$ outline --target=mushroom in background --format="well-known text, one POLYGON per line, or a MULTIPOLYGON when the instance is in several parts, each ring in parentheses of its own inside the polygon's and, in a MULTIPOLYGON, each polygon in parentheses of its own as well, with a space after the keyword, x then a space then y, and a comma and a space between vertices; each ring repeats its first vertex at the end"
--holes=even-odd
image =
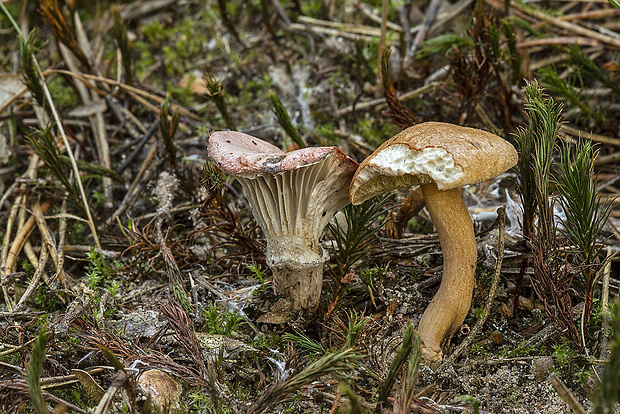
POLYGON ((210 160, 224 172, 235 177, 241 184, 256 220, 265 235, 267 243, 265 254, 267 263, 273 272, 275 290, 290 300, 294 310, 315 310, 318 306, 322 285, 323 266, 328 257, 327 252, 322 249, 319 240, 325 227, 337 211, 349 204, 348 188, 358 164, 336 147, 324 147, 306 148, 285 153, 275 146, 252 136, 238 132, 214 132, 209 138, 208 151, 210 160))
POLYGON ((385 142, 360 164, 351 184, 350 195, 352 203, 356 205, 384 191, 417 185, 421 185, 426 205, 437 231, 444 258, 442 281, 436 294, 422 316, 418 329, 422 345, 422 356, 428 360, 441 359, 442 349, 463 322, 470 308, 475 277, 477 251, 473 224, 462 198, 459 187, 480 182, 494 177, 506 171, 517 163, 518 155, 513 146, 504 139, 485 131, 438 122, 427 122, 410 127, 385 142))

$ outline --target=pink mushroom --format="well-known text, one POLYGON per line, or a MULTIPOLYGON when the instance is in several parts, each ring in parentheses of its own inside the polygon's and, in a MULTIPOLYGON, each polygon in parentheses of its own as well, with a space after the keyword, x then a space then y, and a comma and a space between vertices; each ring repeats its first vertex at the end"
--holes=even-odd
POLYGON ((275 290, 290 300, 294 310, 315 310, 319 302, 322 286, 323 264, 329 257, 318 241, 325 227, 337 211, 349 204, 348 188, 358 164, 336 147, 324 147, 306 148, 285 153, 276 146, 241 132, 214 132, 210 137, 208 148, 209 157, 216 166, 226 173, 235 177, 242 186, 256 220, 264 233, 267 243, 265 254, 267 263, 273 272, 275 290))

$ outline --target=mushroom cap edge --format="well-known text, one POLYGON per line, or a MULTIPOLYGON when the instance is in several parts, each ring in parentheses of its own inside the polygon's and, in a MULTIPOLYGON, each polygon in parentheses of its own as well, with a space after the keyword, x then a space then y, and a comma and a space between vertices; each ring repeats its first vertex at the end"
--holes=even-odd
POLYGON ((506 140, 487 131, 440 122, 425 122, 408 128, 386 141, 361 163, 352 180, 350 188, 350 197, 353 204, 358 204, 382 192, 394 189, 435 182, 440 190, 445 190, 479 182, 492 178, 510 169, 517 163, 518 155, 514 147, 506 140))

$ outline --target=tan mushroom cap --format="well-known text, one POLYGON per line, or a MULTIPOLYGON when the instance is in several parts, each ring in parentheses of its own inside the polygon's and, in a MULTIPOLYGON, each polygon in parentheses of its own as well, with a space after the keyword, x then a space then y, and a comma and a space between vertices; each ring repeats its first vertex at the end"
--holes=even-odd
POLYGON ((494 177, 508 170, 517 163, 518 157, 516 150, 511 144, 502 138, 486 131, 439 122, 426 122, 408 128, 386 141, 361 163, 353 178, 350 189, 350 197, 353 204, 359 204, 368 199, 388 190, 435 182, 439 190, 446 190, 483 181, 494 177))

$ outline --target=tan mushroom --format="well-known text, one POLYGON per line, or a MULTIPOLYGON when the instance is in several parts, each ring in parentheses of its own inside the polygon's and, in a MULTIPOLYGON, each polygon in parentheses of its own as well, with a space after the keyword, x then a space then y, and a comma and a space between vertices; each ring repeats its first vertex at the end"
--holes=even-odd
POLYGON ((361 163, 353 179, 350 190, 352 204, 358 204, 384 191, 417 185, 421 185, 426 204, 438 234, 444 258, 443 275, 439 289, 422 316, 418 329, 422 343, 422 353, 426 360, 441 359, 442 349, 463 322, 470 308, 475 276, 477 252, 473 225, 467 209, 463 202, 459 187, 480 182, 497 176, 515 165, 518 157, 515 148, 502 138, 485 131, 438 122, 427 122, 410 127, 385 142, 372 154, 361 163))
POLYGON ((319 240, 325 227, 337 211, 349 204, 348 192, 350 181, 358 164, 336 147, 305 148, 285 153, 273 145, 247 134, 232 132, 214 132, 209 139, 208 151, 211 161, 226 173, 234 176, 241 184, 257 222, 261 228, 267 241, 265 256, 274 276, 274 289, 292 301, 293 310, 314 310, 318 306, 322 285, 323 266, 328 257, 327 252, 322 249, 319 240))
POLYGON ((178 409, 182 393, 182 386, 168 374, 158 369, 151 369, 142 373, 137 380, 137 386, 146 394, 150 394, 152 403, 162 412, 169 412, 170 410, 178 409))

